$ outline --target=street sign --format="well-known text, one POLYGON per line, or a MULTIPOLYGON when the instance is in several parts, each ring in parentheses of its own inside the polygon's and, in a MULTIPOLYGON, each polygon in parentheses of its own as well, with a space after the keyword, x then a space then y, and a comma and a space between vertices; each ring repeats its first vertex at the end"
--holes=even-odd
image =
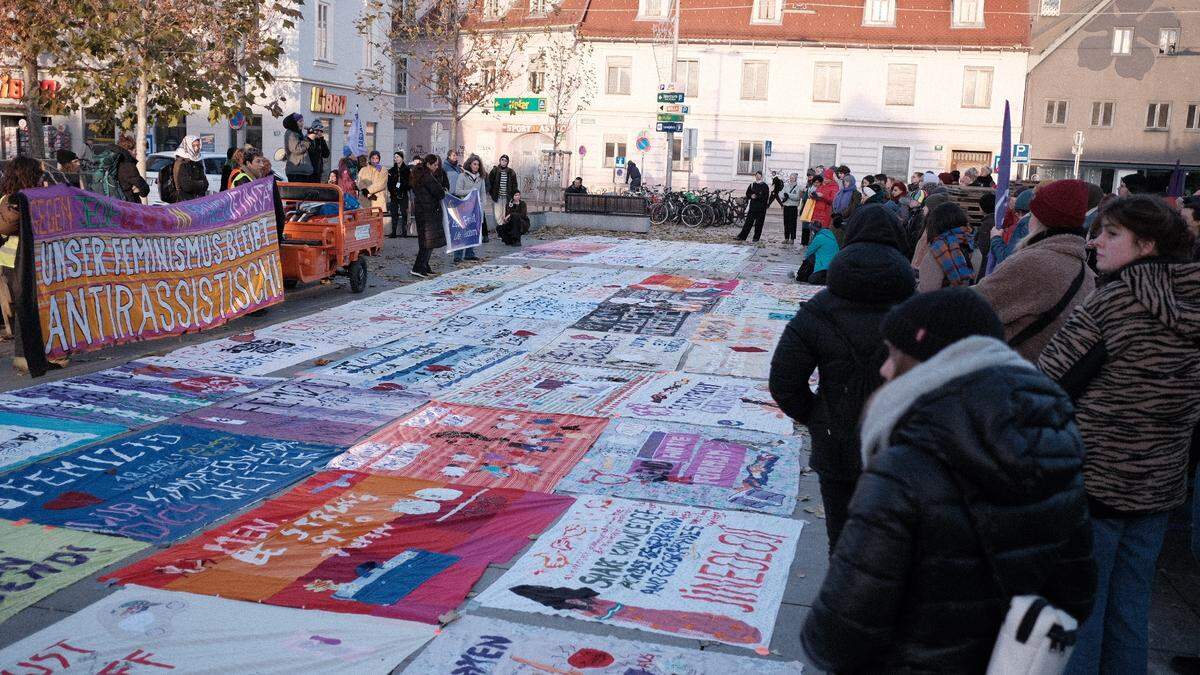
POLYGON ((650 141, 646 136, 642 135, 637 138, 635 143, 635 147, 639 150, 643 152, 649 149, 650 145, 650 141))
POLYGON ((626 164, 626 157, 622 156, 617 156, 619 157, 615 157, 615 165, 618 167, 624 167, 626 164))
POLYGON ((1012 162, 1015 164, 1026 164, 1030 163, 1031 157, 1031 144, 1014 144, 1012 150, 1012 162))
POLYGON ((685 119, 685 116, 681 114, 663 113, 659 113, 657 116, 657 122, 678 122, 682 123, 685 119))
POLYGON ((656 122, 656 131, 666 133, 679 133, 683 131, 683 122, 656 122))
POLYGON ((689 106, 676 104, 663 104, 658 106, 658 113, 667 113, 688 114, 690 111, 689 106))
POLYGON ((686 96, 681 92, 661 92, 657 94, 657 103, 666 103, 679 104, 684 102, 686 96))
POLYGON ((773 142, 770 140, 766 140, 764 143, 764 156, 768 157, 772 155, 773 147, 773 142))
POLYGON ((587 153, 587 151, 586 146, 582 145, 578 147, 578 153, 581 158, 585 157, 587 153))
POLYGON ((546 107, 544 98, 511 98, 497 97, 494 102, 494 112, 544 112, 546 107))
POLYGON ((1074 135, 1073 139, 1074 145, 1079 146, 1083 146, 1085 139, 1084 134, 1082 130, 1077 130, 1074 135))
POLYGON ((246 126, 247 122, 246 116, 244 112, 239 111, 232 116, 229 121, 229 127, 233 130, 239 130, 246 126))

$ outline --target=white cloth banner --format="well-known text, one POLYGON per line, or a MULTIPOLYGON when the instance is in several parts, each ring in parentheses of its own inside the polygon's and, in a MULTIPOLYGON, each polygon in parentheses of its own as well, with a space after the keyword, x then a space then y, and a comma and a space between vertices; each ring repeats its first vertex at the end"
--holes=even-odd
POLYGON ((78 672, 85 673, 316 673, 321 672, 388 673, 433 636, 436 626, 400 620, 313 610, 299 610, 184 593, 129 586, 0 651, 0 671, 18 673, 78 672))
POLYGON ((580 497, 554 528, 542 534, 532 548, 476 599, 485 606, 568 617, 758 649, 769 644, 803 522, 765 515, 602 497, 580 497))
POLYGON ((766 381, 706 374, 673 372, 657 376, 642 385, 620 403, 616 410, 616 415, 739 429, 747 429, 787 435, 793 433, 793 423, 774 403, 766 381))

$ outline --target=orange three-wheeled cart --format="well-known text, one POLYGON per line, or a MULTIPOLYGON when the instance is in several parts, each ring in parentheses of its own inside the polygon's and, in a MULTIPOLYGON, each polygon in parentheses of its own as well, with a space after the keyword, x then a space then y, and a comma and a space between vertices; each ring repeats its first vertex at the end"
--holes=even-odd
POLYGON ((365 256, 379 255, 383 246, 383 209, 371 207, 346 210, 342 188, 332 184, 304 183, 280 183, 279 187, 286 217, 283 239, 280 243, 282 268, 285 284, 290 287, 302 282, 309 283, 342 274, 348 276, 352 292, 361 293, 366 289, 368 272, 365 256))

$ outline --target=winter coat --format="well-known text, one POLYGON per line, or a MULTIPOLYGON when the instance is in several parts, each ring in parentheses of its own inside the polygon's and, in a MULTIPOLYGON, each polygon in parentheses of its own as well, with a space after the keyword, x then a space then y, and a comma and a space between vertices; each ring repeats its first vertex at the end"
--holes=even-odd
POLYGON ((296 115, 292 114, 285 118, 283 124, 285 128, 285 150, 286 158, 285 173, 290 176, 299 175, 307 176, 313 174, 313 166, 308 154, 312 141, 308 139, 298 125, 296 115))
POLYGON ((843 386, 854 378, 867 377, 877 386, 882 383, 878 373, 886 354, 879 326, 888 309, 914 294, 915 279, 907 259, 900 252, 905 243, 896 219, 875 209, 862 209, 847 225, 847 247, 837 254, 829 266, 827 286, 812 299, 800 305, 795 317, 788 323, 773 354, 769 382, 771 394, 782 411, 809 429, 813 441, 809 465, 825 480, 855 481, 861 472, 860 445, 856 425, 847 429, 841 421, 859 420, 866 398, 845 399, 843 386), (809 379, 816 368, 820 368, 820 384, 815 395, 809 389, 809 379))
POLYGON ((1086 265, 1084 241, 1081 235, 1060 230, 1048 230, 1025 239, 1013 255, 975 286, 998 314, 1005 328, 1005 339, 1010 341, 1040 317, 1058 304, 1070 288, 1082 269, 1084 274, 1082 282, 1065 307, 1046 327, 1014 348, 1031 362, 1036 363, 1043 349, 1066 321, 1072 310, 1095 290, 1095 275, 1086 265))
POLYGON ((419 168, 412 173, 413 186, 414 214, 416 222, 420 248, 432 249, 446 245, 443 223, 442 199, 446 195, 438 176, 424 168, 419 168))
POLYGON ((308 155, 312 168, 312 174, 315 181, 323 181, 326 176, 324 175, 325 162, 330 156, 330 149, 324 136, 319 136, 311 140, 311 144, 308 151, 308 155))
POLYGON ((1148 259, 1139 261, 1103 278, 1095 292, 1081 303, 1042 353, 1038 366, 1075 397, 1076 419, 1088 450, 1083 473, 1095 516, 1142 515, 1171 511, 1186 500, 1187 458, 1191 435, 1200 417, 1200 263, 1148 259))
POLYGON ((118 155, 116 176, 117 182, 125 197, 125 202, 140 203, 142 198, 149 195, 149 186, 139 171, 137 165, 137 161, 131 152, 115 144, 111 149, 118 155))
POLYGON ((978 336, 961 340, 884 386, 872 397, 863 420, 862 442, 867 460, 849 508, 849 514, 820 591, 802 630, 802 644, 815 665, 822 670, 844 672, 983 673, 1012 595, 1039 594, 1082 622, 1091 609, 1096 581, 1088 513, 1081 472, 1083 443, 1072 421, 1072 403, 1062 390, 999 340, 978 336))
POLYGON ((480 174, 473 174, 464 170, 459 174, 451 194, 458 197, 463 198, 467 197, 473 191, 480 193, 480 199, 482 199, 485 178, 480 174))
POLYGON ((985 175, 987 176, 982 175, 977 178, 971 183, 971 187, 978 187, 995 188, 995 182, 991 174, 985 175))
POLYGON ((511 201, 506 205, 505 214, 507 221, 506 225, 510 228, 511 237, 516 237, 519 235, 528 233, 530 225, 527 209, 527 203, 523 201, 518 204, 511 201))
POLYGON ((827 228, 831 226, 832 210, 832 203, 838 191, 838 186, 832 170, 826 168, 823 182, 818 186, 814 194, 813 198, 817 200, 814 206, 812 217, 813 221, 821 223, 822 227, 827 228))
POLYGON ((506 202, 510 199, 515 192, 519 191, 517 176, 514 170, 510 167, 501 167, 498 165, 492 168, 489 172, 486 185, 487 193, 493 202, 498 202, 502 200, 506 202), (500 192, 500 176, 502 172, 507 174, 507 193, 502 196, 500 192))
POLYGON ((395 201, 406 200, 410 186, 410 181, 411 169, 407 164, 395 164, 388 171, 388 194, 390 199, 395 201))
POLYGON ((456 187, 458 178, 461 174, 463 170, 461 164, 456 164, 452 163, 448 160, 442 160, 441 167, 447 177, 447 192, 452 193, 456 187))
POLYGON ((745 196, 747 200, 747 211, 764 211, 768 208, 770 190, 768 186, 765 182, 754 182, 747 187, 745 196))
POLYGON ((638 190, 642 185, 642 174, 639 168, 635 164, 630 164, 627 166, 626 179, 626 183, 629 184, 632 190, 638 190))
POLYGON ((209 187, 202 163, 180 157, 176 157, 172 168, 176 191, 177 201, 184 201, 206 196, 209 187))
POLYGON ((383 168, 369 164, 358 171, 357 186, 361 190, 366 190, 369 196, 364 206, 387 209, 387 194, 388 172, 383 168))
MULTIPOLYGON (((918 292, 923 293, 939 289, 949 285, 946 275, 941 263, 930 249, 932 245, 927 236, 920 245, 925 250, 923 255, 917 254, 918 262, 916 268, 918 272, 918 292)), ((942 233, 947 235, 944 239, 949 242, 949 246, 958 248, 969 266, 972 254, 971 247, 971 238, 964 230, 956 236, 949 233, 942 233)), ((958 285, 969 285, 970 280, 964 279, 958 285)), ((970 271, 973 276, 974 269, 972 265, 970 271)))
POLYGON ((782 205, 786 207, 799 207, 803 201, 805 192, 803 186, 798 182, 790 185, 786 184, 779 194, 782 205))
POLYGON ((839 244, 832 230, 828 228, 822 228, 814 234, 810 243, 806 250, 806 259, 813 256, 815 264, 813 273, 819 272, 828 269, 831 262, 839 251, 839 244))
POLYGON ((1003 236, 991 236, 989 248, 989 256, 994 259, 993 269, 1008 258, 1016 249, 1019 244, 1028 234, 1028 227, 1031 216, 1027 214, 1019 219, 1007 241, 1003 236))

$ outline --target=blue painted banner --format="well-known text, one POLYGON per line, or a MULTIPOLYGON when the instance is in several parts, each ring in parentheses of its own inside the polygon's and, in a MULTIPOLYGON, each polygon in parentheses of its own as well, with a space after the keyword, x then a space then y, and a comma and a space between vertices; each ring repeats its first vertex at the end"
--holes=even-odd
POLYGON ((308 475, 340 452, 338 448, 297 441, 271 440, 175 424, 165 424, 83 448, 0 476, 0 517, 16 520, 27 518, 37 523, 118 535, 158 544, 173 542, 245 506, 268 497, 308 475))
POLYGON ((447 253, 480 245, 482 241, 482 230, 483 214, 479 191, 473 191, 464 198, 447 195, 443 200, 443 223, 447 245, 447 253))
MULTIPOLYGON (((0 470, 8 470, 27 463, 62 453, 125 432, 126 427, 105 423, 55 419, 27 414, 21 414, 0 410, 0 470)), ((0 517, 4 517, 4 511, 0 509, 0 517)))

